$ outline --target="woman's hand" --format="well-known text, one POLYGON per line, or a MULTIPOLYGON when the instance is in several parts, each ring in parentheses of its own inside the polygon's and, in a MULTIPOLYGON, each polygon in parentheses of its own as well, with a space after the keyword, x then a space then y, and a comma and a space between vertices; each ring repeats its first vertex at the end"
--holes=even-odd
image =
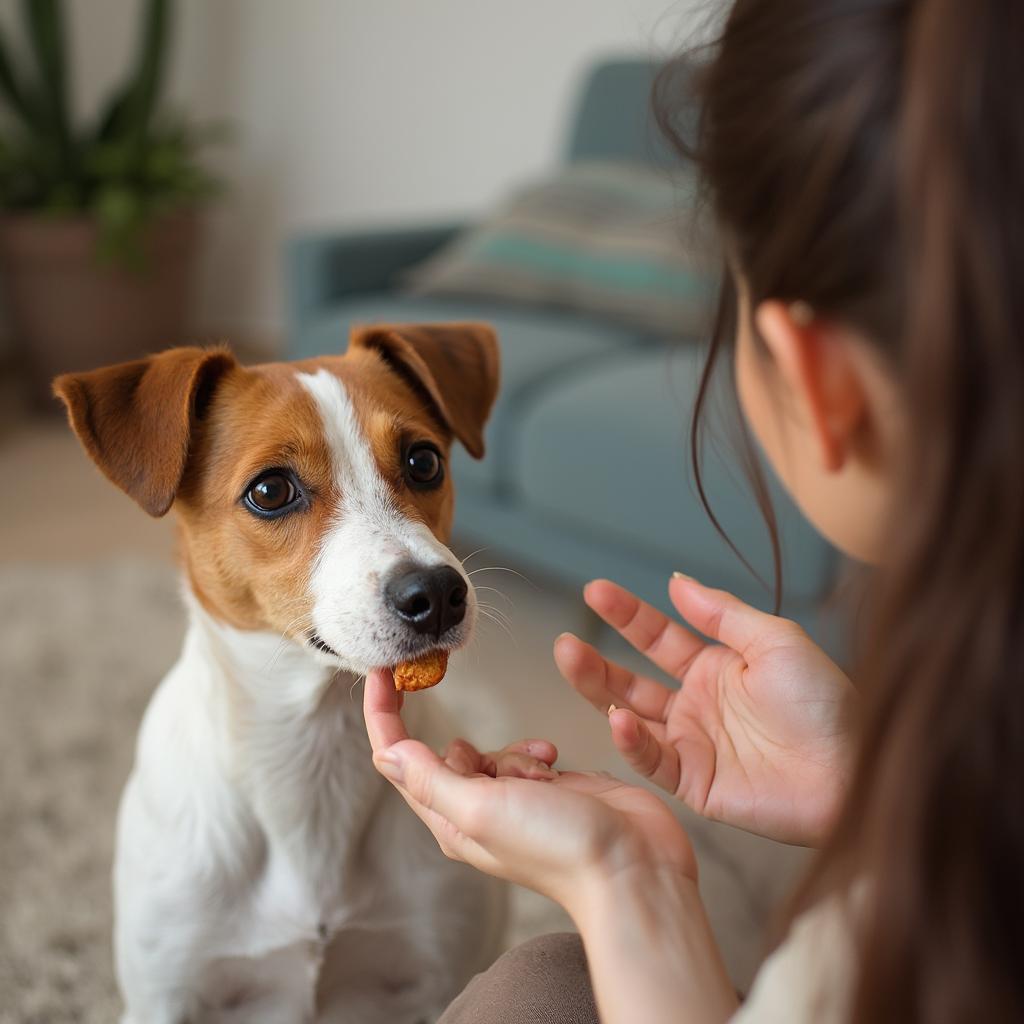
POLYGON ((430 829, 447 856, 466 862, 489 874, 527 886, 557 901, 572 915, 584 940, 601 1021, 620 1024, 641 1020, 655 1024, 678 1020, 681 1006, 694 1024, 721 1024, 733 1014, 737 1002, 697 891, 695 858, 688 839, 671 812, 656 795, 602 774, 552 772, 555 749, 544 741, 524 740, 496 754, 481 754, 463 740, 449 746, 444 760, 408 735, 399 713, 403 702, 388 671, 370 672, 365 687, 364 713, 376 765, 430 829))
POLYGON ((596 580, 584 589, 586 603, 643 655, 682 684, 678 692, 606 660, 593 647, 566 633, 555 642, 555 659, 562 674, 581 695, 608 716, 614 744, 633 768, 701 814, 785 842, 816 846, 828 832, 845 792, 848 770, 850 717, 855 695, 849 679, 794 622, 757 611, 726 592, 711 589, 678 574, 669 584, 670 599, 687 622, 719 643, 708 643, 614 583, 596 580))
POLYGON ((410 738, 400 716, 402 697, 395 691, 390 672, 378 671, 368 675, 363 708, 376 766, 396 787, 415 813, 427 824, 447 856, 466 862, 485 872, 526 886, 557 900, 572 916, 583 915, 588 894, 605 879, 621 873, 657 871, 695 879, 697 866, 688 839, 671 812, 657 796, 605 775, 551 771, 546 762, 556 754, 552 745, 533 740, 515 744, 498 755, 482 755, 464 741, 455 741, 443 760, 422 743, 410 738), (535 777, 510 777, 502 771, 535 777), (492 767, 499 777, 486 773, 492 767))

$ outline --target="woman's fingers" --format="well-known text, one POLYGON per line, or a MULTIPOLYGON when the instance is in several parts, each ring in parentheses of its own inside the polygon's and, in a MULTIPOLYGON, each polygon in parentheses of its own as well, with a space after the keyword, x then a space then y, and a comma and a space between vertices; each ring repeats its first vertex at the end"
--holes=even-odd
POLYGON ((487 756, 478 751, 473 745, 462 739, 454 739, 448 745, 441 755, 444 762, 453 770, 463 775, 470 775, 480 773, 488 774, 487 769, 487 756))
POLYGON ((515 777, 531 779, 549 780, 558 776, 558 772, 551 768, 559 755, 555 745, 546 740, 534 739, 523 739, 508 745, 501 750, 484 755, 486 763, 485 773, 497 778, 504 777, 515 777))
POLYGON ((372 749, 376 751, 385 749, 400 741, 408 739, 409 735, 400 716, 402 704, 402 694, 395 689, 391 669, 377 669, 368 673, 364 689, 364 717, 372 749))
POLYGON ((549 780, 557 777, 558 773, 542 760, 527 754, 514 751, 504 750, 490 755, 491 762, 488 766, 491 770, 486 773, 496 778, 507 777, 512 777, 543 780, 549 780))
POLYGON ((518 753, 525 754, 544 762, 549 766, 554 764, 558 757, 557 747, 548 740, 528 738, 513 742, 505 747, 500 753, 518 753))
POLYGON ((591 609, 616 630, 637 650, 670 676, 678 679, 683 676, 689 664, 705 645, 703 641, 685 628, 625 589, 607 580, 596 580, 584 587, 584 600, 591 609))
POLYGON ((758 649, 776 642, 782 634, 802 634, 802 630, 793 622, 761 611, 745 603, 728 592, 707 587, 689 577, 677 574, 669 582, 669 595, 674 605, 687 622, 702 633, 735 651, 749 661, 758 649))
POLYGON ((550 779, 558 776, 549 766, 557 759, 557 750, 552 743, 541 740, 520 740, 496 752, 482 753, 466 740, 456 739, 451 742, 443 753, 442 758, 449 767, 463 775, 484 774, 494 777, 514 777, 534 779, 550 779))
POLYGON ((569 633, 564 633, 555 641, 554 656, 557 667, 565 679, 603 715, 611 704, 624 705, 632 708, 640 715, 653 721, 663 721, 674 693, 658 682, 635 674, 604 658, 596 649, 569 633))
POLYGON ((614 744, 629 765, 639 774, 670 793, 676 793, 680 783, 681 768, 679 755, 675 747, 660 741, 640 718, 627 708, 614 708, 609 713, 609 724, 614 744))

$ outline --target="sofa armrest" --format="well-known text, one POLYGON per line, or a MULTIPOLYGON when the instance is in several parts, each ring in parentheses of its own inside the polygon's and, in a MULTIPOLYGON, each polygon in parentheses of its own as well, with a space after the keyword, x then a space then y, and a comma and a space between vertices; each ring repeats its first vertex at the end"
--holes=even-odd
POLYGON ((312 318, 327 305, 347 295, 384 290, 391 286, 399 273, 423 259, 453 238, 467 226, 462 222, 407 228, 398 228, 300 236, 289 242, 286 252, 286 281, 289 327, 293 338, 299 337, 312 318))

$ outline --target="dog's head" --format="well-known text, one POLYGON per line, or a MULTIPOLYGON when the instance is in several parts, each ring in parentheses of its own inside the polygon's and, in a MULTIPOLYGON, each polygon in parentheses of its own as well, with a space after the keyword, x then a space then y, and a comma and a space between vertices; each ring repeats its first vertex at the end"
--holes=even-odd
POLYGON ((324 661, 357 673, 411 659, 437 646, 452 650, 467 642, 476 614, 475 596, 467 574, 447 546, 455 498, 447 461, 451 444, 458 439, 475 458, 484 455, 483 429, 498 387, 498 349, 493 331, 479 324, 377 326, 357 329, 344 356, 242 368, 226 350, 173 349, 143 360, 58 378, 53 389, 66 405, 73 429, 100 469, 153 516, 163 516, 173 504, 178 515, 185 568, 195 595, 210 615, 238 629, 276 632, 295 639, 324 661))

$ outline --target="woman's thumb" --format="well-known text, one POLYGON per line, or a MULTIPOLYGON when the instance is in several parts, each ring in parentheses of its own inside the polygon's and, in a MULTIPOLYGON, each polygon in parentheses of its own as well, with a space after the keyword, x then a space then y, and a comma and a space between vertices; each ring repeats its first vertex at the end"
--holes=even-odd
POLYGON ((752 607, 726 591, 710 588, 681 573, 674 573, 669 583, 669 596, 679 613, 687 622, 706 636, 719 642, 745 656, 755 645, 760 644, 778 632, 780 626, 793 624, 752 607))
POLYGON ((659 742, 642 719, 629 709, 612 706, 607 713, 613 742, 620 753, 634 771, 670 793, 676 793, 680 778, 680 763, 677 751, 669 745, 659 742))
POLYGON ((376 768, 419 804, 458 824, 467 812, 472 812, 479 801, 479 790, 473 786, 473 780, 456 772, 422 742, 407 739, 374 754, 376 768))

